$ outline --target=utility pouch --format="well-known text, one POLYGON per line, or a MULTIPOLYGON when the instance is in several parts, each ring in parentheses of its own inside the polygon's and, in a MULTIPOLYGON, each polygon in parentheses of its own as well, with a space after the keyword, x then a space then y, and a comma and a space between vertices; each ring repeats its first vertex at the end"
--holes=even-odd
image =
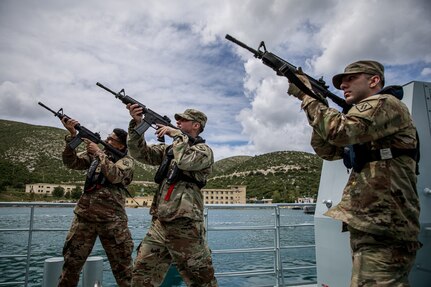
POLYGON ((157 184, 161 184, 166 177, 168 173, 170 165, 171 162, 174 157, 173 152, 172 146, 169 147, 166 155, 158 169, 155 175, 154 180, 157 184))
POLYGON ((347 169, 351 169, 353 166, 352 161, 353 163, 354 158, 353 147, 354 146, 350 145, 346 147, 344 147, 343 156, 343 163, 347 169))
POLYGON ((94 159, 91 163, 91 164, 88 170, 87 169, 87 174, 84 186, 84 192, 90 192, 94 190, 94 185, 97 183, 98 177, 96 173, 96 169, 99 164, 99 160, 98 159, 94 159))
POLYGON ((181 172, 181 171, 178 167, 176 163, 175 163, 171 169, 169 171, 167 175, 167 182, 168 184, 172 184, 177 182, 180 176, 181 172))
POLYGON ((343 158, 343 162, 345 166, 349 169, 353 168, 355 172, 359 173, 367 162, 369 162, 369 151, 366 144, 353 144, 355 145, 350 145, 344 148, 343 158))

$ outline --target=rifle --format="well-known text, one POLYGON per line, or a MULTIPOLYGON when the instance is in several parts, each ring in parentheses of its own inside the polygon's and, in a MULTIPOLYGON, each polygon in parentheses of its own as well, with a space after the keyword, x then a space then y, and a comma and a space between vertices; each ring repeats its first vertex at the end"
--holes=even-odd
MULTIPOLYGON (((143 110, 143 121, 134 129, 140 136, 151 127, 157 130, 157 123, 162 125, 171 127, 175 129, 179 128, 171 124, 171 120, 166 116, 162 116, 159 114, 148 108, 143 104, 139 102, 133 98, 125 94, 124 89, 117 93, 98 82, 97 81, 96 85, 111 93, 112 94, 126 105, 131 104, 138 104, 143 110)), ((193 143, 197 140, 191 136, 187 134, 190 142, 193 143)), ((157 141, 164 142, 164 137, 160 137, 157 141)))
POLYGON ((278 75, 287 77, 289 81, 295 85, 306 94, 312 97, 328 106, 326 98, 330 98, 334 103, 341 107, 343 111, 347 111, 351 108, 351 104, 347 104, 345 100, 330 92, 323 78, 317 80, 306 74, 304 74, 310 82, 312 89, 309 89, 296 75, 298 68, 283 59, 272 53, 267 51, 264 41, 261 42, 257 50, 254 49, 241 42, 228 34, 226 34, 225 38, 253 53, 254 57, 261 59, 263 63, 273 69, 278 75))
MULTIPOLYGON (((102 140, 99 133, 95 133, 77 123, 74 127, 79 133, 68 143, 69 148, 75 149, 83 142, 82 138, 86 138, 97 144, 103 145, 105 149, 109 151, 118 159, 124 157, 126 154, 118 150, 109 144, 102 140)), ((38 104, 54 114, 57 117, 62 121, 64 117, 66 122, 71 118, 63 113, 63 108, 61 108, 56 112, 51 109, 39 101, 38 104)))

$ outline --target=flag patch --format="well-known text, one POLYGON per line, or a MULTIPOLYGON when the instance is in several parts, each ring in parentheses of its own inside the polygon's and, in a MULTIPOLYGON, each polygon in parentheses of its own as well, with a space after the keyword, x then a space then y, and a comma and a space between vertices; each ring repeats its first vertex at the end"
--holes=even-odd
POLYGON ((361 103, 357 105, 355 105, 356 109, 360 112, 364 112, 372 108, 372 107, 369 103, 365 102, 363 103, 361 103))

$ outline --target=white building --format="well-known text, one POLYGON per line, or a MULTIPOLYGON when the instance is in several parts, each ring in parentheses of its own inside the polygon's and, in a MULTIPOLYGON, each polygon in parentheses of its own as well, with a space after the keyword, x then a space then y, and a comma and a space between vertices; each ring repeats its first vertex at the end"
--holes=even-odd
POLYGON ((62 187, 66 194, 66 192, 70 192, 77 187, 77 185, 61 184, 38 183, 37 183, 33 183, 35 184, 26 184, 25 192, 27 193, 31 193, 43 195, 49 195, 51 196, 53 191, 55 187, 62 187))
POLYGON ((314 198, 308 197, 300 197, 302 198, 297 198, 296 202, 294 203, 314 203, 314 198))
POLYGON ((238 185, 239 186, 231 186, 227 189, 204 189, 202 190, 204 198, 204 203, 207 204, 246 204, 246 186, 242 186, 238 185))
POLYGON ((127 197, 126 200, 126 207, 150 207, 152 204, 153 200, 153 196, 152 195, 150 196, 138 196, 131 198, 132 197, 127 197))
MULTIPOLYGON (((231 186, 227 189, 202 189, 204 200, 204 204, 246 204, 246 186, 231 186)), ((153 200, 153 196, 137 196, 133 198, 128 197, 126 200, 126 207, 135 207, 140 206, 144 206, 150 207, 153 200)))

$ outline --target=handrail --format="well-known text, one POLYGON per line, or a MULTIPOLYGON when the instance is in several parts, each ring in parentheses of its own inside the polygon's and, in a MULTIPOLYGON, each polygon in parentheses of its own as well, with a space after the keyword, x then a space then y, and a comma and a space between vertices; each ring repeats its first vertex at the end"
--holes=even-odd
POLYGON ((23 285, 27 287, 29 282, 30 260, 31 256, 32 238, 33 232, 40 231, 66 231, 69 229, 48 229, 34 228, 34 211, 35 207, 40 206, 70 207, 77 205, 74 203, 57 203, 35 202, 0 202, 0 207, 30 207, 30 213, 29 228, 4 229, 0 229, 0 232, 28 232, 27 246, 26 250, 26 254, 12 254, 8 255, 0 254, 0 259, 5 258, 26 258, 25 272, 24 281, 20 281, 0 283, 0 286, 8 286, 23 285))
POLYGON ((280 204, 249 204, 219 205, 211 204, 205 205, 204 216, 206 228, 208 232, 215 231, 233 231, 256 230, 274 230, 274 247, 258 248, 226 249, 212 250, 213 254, 251 253, 262 252, 270 252, 274 253, 274 268, 265 270, 241 271, 217 272, 214 274, 218 277, 245 276, 270 274, 275 275, 276 279, 275 286, 285 286, 283 271, 317 268, 315 265, 288 267, 283 267, 281 255, 281 250, 305 248, 315 248, 315 244, 311 245, 281 246, 280 233, 280 229, 285 228, 297 228, 314 226, 314 224, 296 224, 282 225, 280 218, 280 209, 283 208, 297 206, 315 206, 315 204, 305 203, 284 203, 280 204), (274 225, 239 226, 219 227, 211 227, 208 223, 208 211, 212 209, 267 209, 269 208, 273 208, 275 218, 274 225))
MULTIPOLYGON (((274 245, 266 247, 224 249, 212 250, 213 254, 257 253, 262 253, 266 252, 274 255, 274 263, 273 268, 256 270, 220 272, 215 275, 219 277, 250 276, 253 275, 274 275, 275 279, 275 286, 285 286, 283 271, 287 271, 316 268, 316 265, 284 267, 281 256, 281 250, 307 248, 315 248, 315 245, 299 245, 281 246, 280 230, 283 228, 298 228, 315 226, 312 224, 307 223, 301 224, 294 224, 282 225, 280 218, 280 209, 293 206, 310 206, 315 204, 253 204, 217 205, 211 204, 205 206, 204 215, 205 225, 208 232, 259 230, 265 230, 274 231, 274 245), (214 209, 270 209, 274 209, 274 225, 235 226, 223 227, 208 226, 208 211, 214 209)), ((33 232, 49 232, 68 231, 68 229, 52 228, 34 228, 34 209, 37 207, 74 207, 76 203, 56 203, 34 202, 0 202, 0 207, 31 207, 30 216, 29 228, 8 228, 0 229, 0 232, 28 232, 27 246, 25 254, 0 254, 0 258, 26 258, 25 277, 24 281, 0 283, 1 286, 23 285, 27 287, 29 282, 29 274, 33 232)))

